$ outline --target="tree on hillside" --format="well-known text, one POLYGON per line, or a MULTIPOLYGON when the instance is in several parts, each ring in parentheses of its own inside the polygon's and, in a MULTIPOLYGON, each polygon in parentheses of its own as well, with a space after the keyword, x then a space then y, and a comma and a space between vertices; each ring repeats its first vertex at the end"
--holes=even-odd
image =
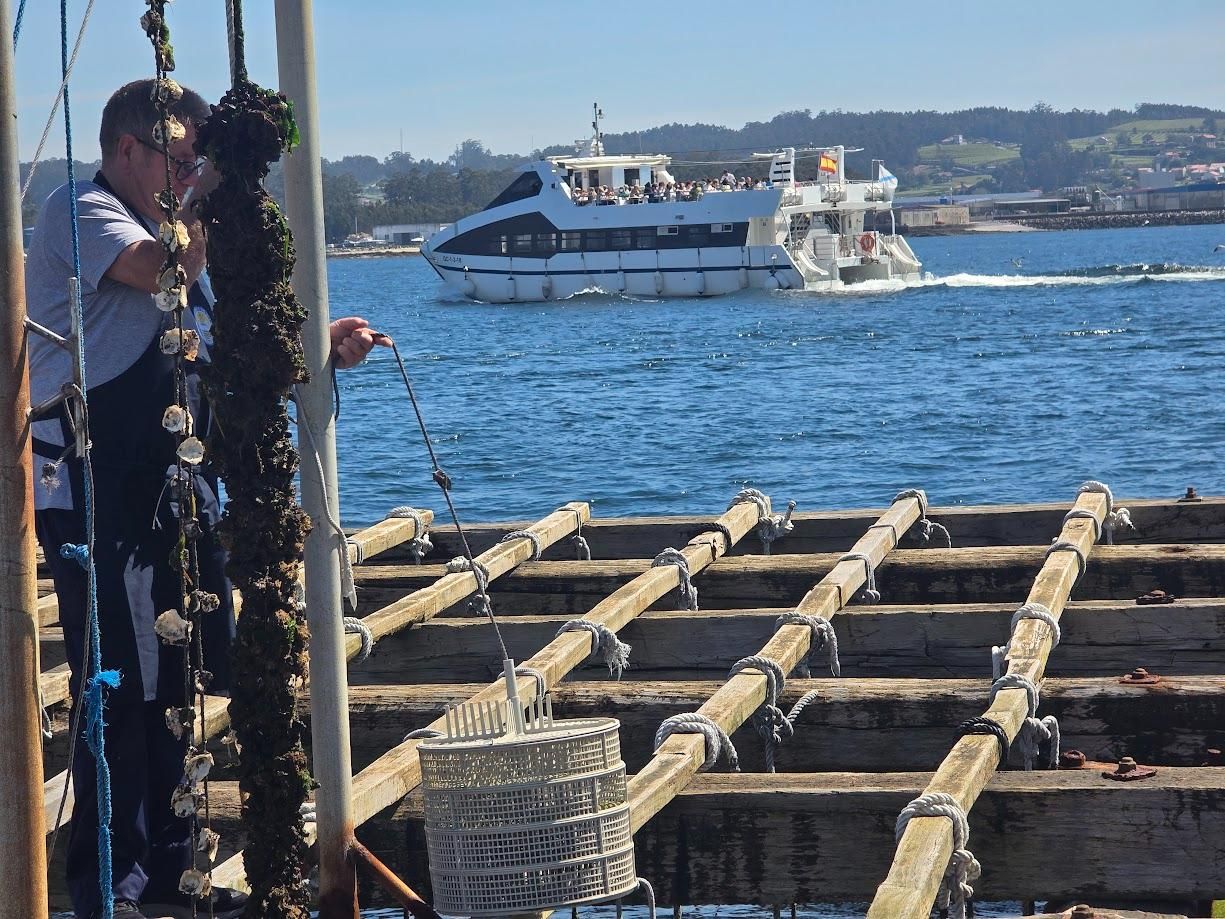
POLYGON ((350 174, 332 175, 324 173, 322 183, 325 236, 328 242, 339 242, 355 230, 357 217, 360 207, 359 197, 362 187, 356 178, 350 174))

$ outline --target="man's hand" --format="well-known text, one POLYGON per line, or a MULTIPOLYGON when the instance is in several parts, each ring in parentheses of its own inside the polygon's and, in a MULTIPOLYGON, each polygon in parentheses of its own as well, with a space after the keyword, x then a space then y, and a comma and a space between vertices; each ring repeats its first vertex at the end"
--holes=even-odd
POLYGON ((363 361, 376 342, 376 333, 369 329, 368 321, 360 317, 347 317, 334 320, 330 325, 331 354, 338 369, 347 369, 355 366, 363 361))

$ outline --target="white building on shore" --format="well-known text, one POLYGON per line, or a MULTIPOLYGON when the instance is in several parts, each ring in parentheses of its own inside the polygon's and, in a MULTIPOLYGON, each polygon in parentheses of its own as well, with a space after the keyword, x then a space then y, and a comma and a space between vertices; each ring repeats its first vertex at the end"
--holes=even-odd
POLYGON ((374 239, 393 245, 411 245, 417 242, 426 240, 435 233, 450 225, 443 223, 411 223, 411 224, 377 225, 373 227, 372 232, 374 239))

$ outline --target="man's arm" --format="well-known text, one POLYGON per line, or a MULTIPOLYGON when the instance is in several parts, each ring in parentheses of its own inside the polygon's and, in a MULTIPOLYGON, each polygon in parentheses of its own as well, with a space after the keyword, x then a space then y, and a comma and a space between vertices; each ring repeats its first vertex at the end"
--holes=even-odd
MULTIPOLYGON (((134 288, 146 291, 152 294, 158 292, 157 279, 165 260, 165 250, 159 240, 146 239, 131 244, 119 253, 104 275, 110 279, 134 288)), ((205 266, 205 242, 202 224, 192 215, 188 215, 190 219, 184 220, 190 237, 189 246, 180 253, 180 263, 187 273, 188 285, 192 284, 199 276, 205 266)))

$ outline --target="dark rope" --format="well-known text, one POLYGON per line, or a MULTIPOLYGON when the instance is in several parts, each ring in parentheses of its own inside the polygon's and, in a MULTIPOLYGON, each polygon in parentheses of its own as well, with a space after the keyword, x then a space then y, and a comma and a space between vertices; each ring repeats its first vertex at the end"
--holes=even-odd
POLYGON ((971 735, 993 735, 998 740, 1001 766, 1006 764, 1010 742, 1004 727, 998 722, 988 717, 973 717, 961 723, 958 730, 962 736, 971 735))

